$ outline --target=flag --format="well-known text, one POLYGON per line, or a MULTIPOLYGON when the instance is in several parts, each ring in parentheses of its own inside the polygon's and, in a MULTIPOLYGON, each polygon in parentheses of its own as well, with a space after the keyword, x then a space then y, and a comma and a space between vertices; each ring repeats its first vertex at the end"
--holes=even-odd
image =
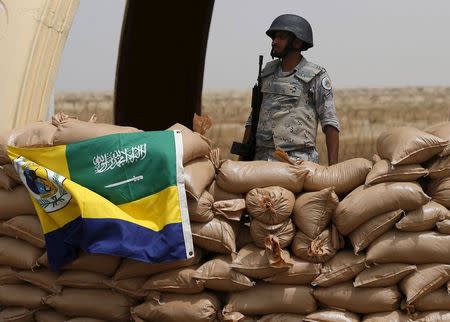
POLYGON ((26 148, 8 147, 8 153, 18 174, 30 193, 42 226, 45 237, 48 257, 51 268, 56 270, 78 257, 80 249, 93 253, 101 253, 130 258, 151 263, 157 263, 191 258, 194 254, 184 183, 182 160, 182 139, 179 131, 149 131, 133 133, 113 134, 66 145, 38 148, 26 148))

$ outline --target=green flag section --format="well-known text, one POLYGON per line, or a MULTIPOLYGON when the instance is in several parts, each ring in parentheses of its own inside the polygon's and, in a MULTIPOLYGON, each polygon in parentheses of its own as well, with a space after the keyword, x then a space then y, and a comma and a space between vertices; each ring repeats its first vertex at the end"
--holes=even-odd
POLYGON ((8 147, 8 152, 21 179, 30 192, 45 234, 48 256, 51 267, 56 270, 77 257, 80 249, 93 253, 104 253, 154 263, 185 259, 193 256, 193 248, 183 176, 181 134, 176 131, 151 131, 135 133, 114 134, 72 144, 45 148, 22 148, 8 147))

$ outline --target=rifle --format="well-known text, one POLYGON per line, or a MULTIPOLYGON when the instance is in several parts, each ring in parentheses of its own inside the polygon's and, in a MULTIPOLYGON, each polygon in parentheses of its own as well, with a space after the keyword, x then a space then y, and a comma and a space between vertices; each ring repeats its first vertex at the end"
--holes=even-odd
POLYGON ((259 63, 257 83, 253 86, 252 91, 251 105, 252 109, 252 116, 251 131, 249 139, 245 142, 242 143, 238 142, 233 142, 230 152, 236 155, 242 156, 244 161, 252 161, 254 158, 256 147, 256 136, 257 128, 259 120, 260 111, 262 100, 261 85, 261 75, 263 60, 263 55, 259 55, 259 63))

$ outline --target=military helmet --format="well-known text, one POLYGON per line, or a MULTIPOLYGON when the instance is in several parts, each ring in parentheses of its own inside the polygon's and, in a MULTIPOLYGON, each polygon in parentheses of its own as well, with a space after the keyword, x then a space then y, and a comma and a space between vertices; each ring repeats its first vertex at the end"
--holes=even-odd
POLYGON ((274 19, 270 27, 266 32, 269 37, 273 38, 273 34, 277 31, 287 31, 291 32, 299 39, 303 42, 302 50, 306 50, 311 47, 313 47, 313 37, 312 30, 311 26, 307 20, 297 15, 291 14, 283 14, 274 19))

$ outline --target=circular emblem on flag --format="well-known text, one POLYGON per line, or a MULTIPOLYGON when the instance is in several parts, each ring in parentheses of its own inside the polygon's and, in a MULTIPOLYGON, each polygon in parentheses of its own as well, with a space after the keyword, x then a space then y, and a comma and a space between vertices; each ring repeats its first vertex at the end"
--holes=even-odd
POLYGON ((325 77, 323 78, 321 83, 323 88, 327 90, 331 90, 332 87, 330 79, 327 77, 325 77))

